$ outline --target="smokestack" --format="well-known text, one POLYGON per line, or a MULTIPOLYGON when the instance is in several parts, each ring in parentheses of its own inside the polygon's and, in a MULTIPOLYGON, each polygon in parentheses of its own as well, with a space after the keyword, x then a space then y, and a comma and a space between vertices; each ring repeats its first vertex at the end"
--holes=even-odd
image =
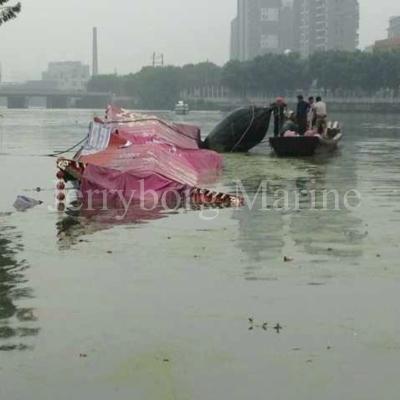
POLYGON ((92 63, 92 76, 97 76, 98 74, 98 51, 97 32, 97 27, 94 27, 93 30, 93 43, 92 58, 93 56, 92 63))

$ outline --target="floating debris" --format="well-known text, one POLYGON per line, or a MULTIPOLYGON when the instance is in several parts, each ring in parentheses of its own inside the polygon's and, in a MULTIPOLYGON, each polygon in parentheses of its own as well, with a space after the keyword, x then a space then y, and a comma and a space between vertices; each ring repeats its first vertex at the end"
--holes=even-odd
POLYGON ((268 323, 264 323, 262 326, 262 329, 266 331, 267 331, 268 325, 268 323))
MULTIPOLYGON (((257 324, 253 318, 248 318, 248 320, 250 324, 249 330, 251 331, 255 329, 256 328, 261 329, 265 331, 268 331, 269 322, 264 322, 261 324, 257 324)), ((276 333, 280 333, 280 330, 283 329, 281 325, 279 323, 273 328, 278 332, 276 333)))
POLYGON ((33 199, 26 196, 21 195, 17 197, 17 198, 13 205, 14 208, 18 211, 22 212, 39 205, 43 204, 43 202, 38 200, 33 199))

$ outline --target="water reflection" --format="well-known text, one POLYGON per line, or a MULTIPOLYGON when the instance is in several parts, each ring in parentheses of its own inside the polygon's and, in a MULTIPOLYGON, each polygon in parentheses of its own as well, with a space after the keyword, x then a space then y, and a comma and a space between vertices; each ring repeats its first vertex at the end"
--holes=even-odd
POLYGON ((23 249, 20 235, 16 232, 15 227, 0 225, 0 351, 25 350, 32 349, 31 341, 27 339, 38 335, 40 329, 35 326, 36 318, 33 308, 18 306, 20 301, 29 299, 33 297, 32 289, 26 286, 27 281, 24 275, 24 271, 28 268, 28 264, 24 261, 17 261, 18 253, 23 249))
MULTIPOLYGON (((265 186, 266 192, 265 194, 270 200, 276 191, 284 187, 284 185, 273 181, 268 181, 266 177, 257 176, 249 179, 242 180, 241 182, 249 198, 255 204, 247 204, 241 209, 234 211, 233 218, 238 220, 239 224, 239 246, 248 256, 251 261, 256 262, 267 261, 275 258, 279 255, 284 244, 283 239, 283 223, 282 214, 278 212, 274 212, 270 209, 263 209, 263 200, 261 196, 256 194, 264 181, 269 183, 265 186)), ((252 271, 246 271, 246 275, 251 279, 252 271)))
POLYGON ((92 235, 98 232, 108 230, 119 225, 126 225, 139 226, 148 222, 167 217, 175 211, 166 211, 160 207, 151 211, 147 211, 134 207, 126 211, 122 209, 97 210, 73 212, 69 212, 57 222, 56 226, 58 242, 60 250, 66 250, 79 243, 85 241, 84 237, 92 235))
POLYGON ((351 209, 345 206, 344 201, 347 193, 357 187, 357 180, 354 167, 349 169, 344 180, 337 176, 328 168, 324 168, 324 173, 312 174, 307 181, 302 183, 301 190, 305 193, 316 192, 316 209, 310 209, 310 195, 304 195, 304 206, 301 211, 291 215, 290 226, 290 234, 297 247, 307 254, 317 256, 351 257, 356 259, 362 255, 362 249, 361 244, 367 233, 363 228, 361 219, 355 215, 351 209))
POLYGON ((198 205, 189 203, 180 206, 181 203, 169 202, 167 207, 160 205, 153 209, 149 210, 143 209, 138 206, 132 206, 126 210, 118 208, 111 208, 107 210, 90 210, 71 211, 67 210, 63 217, 60 218, 56 224, 56 228, 59 250, 67 250, 79 243, 87 241, 86 237, 102 231, 110 230, 117 226, 125 225, 133 228, 140 227, 145 224, 158 220, 171 217, 180 213, 203 210, 206 208, 226 208, 222 205, 198 205))
POLYGON ((239 232, 238 245, 248 257, 244 273, 245 279, 250 280, 270 279, 272 263, 294 253, 310 258, 311 262, 325 263, 339 257, 345 257, 356 263, 358 258, 363 255, 362 244, 364 239, 368 234, 361 220, 353 210, 345 207, 343 201, 347 192, 358 187, 355 158, 338 159, 330 158, 325 160, 320 159, 300 160, 284 160, 266 161, 265 170, 273 165, 275 173, 265 173, 246 178, 241 182, 255 204, 235 211, 232 217, 239 222, 239 232), (279 210, 275 205, 282 206, 284 202, 278 201, 284 193, 288 193, 290 210, 279 210), (268 205, 265 209, 265 199, 260 195, 254 197, 263 183, 268 205), (330 195, 324 198, 326 192, 335 190, 338 196, 330 195), (337 197, 340 199, 340 209, 335 209, 337 197), (299 201, 295 204, 297 195, 299 201), (337 163, 341 164, 339 169, 337 163))

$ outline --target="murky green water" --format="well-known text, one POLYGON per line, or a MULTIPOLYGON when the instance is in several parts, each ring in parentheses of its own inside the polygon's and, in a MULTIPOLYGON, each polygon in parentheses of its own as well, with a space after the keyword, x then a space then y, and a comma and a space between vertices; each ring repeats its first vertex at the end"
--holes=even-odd
MULTIPOLYGON (((249 194, 256 192, 261 181, 267 181, 271 192, 283 189, 290 191, 334 189, 342 194, 354 188, 362 194, 361 206, 355 209, 282 211, 262 210, 259 198, 253 208, 219 210, 218 218, 200 218, 200 212, 183 210, 149 221, 136 221, 115 225, 108 218, 69 219, 46 208, 53 202, 54 160, 42 155, 69 147, 81 138, 93 113, 88 111, 2 110, 4 117, 0 121, 0 399, 138 399, 142 400, 187 399, 255 399, 349 399, 356 400, 397 399, 400 388, 398 373, 400 361, 399 266, 400 202, 400 116, 342 115, 346 135, 340 152, 334 156, 305 160, 285 160, 272 157, 266 144, 249 155, 227 155, 224 174, 217 188, 233 191, 235 180, 240 179, 249 194), (16 213, 11 206, 19 193, 43 200, 47 204, 25 213, 16 213), (46 189, 38 194, 34 190, 37 186, 46 189), (284 263, 285 256, 294 260, 284 263)), ((217 113, 191 113, 186 120, 200 124, 206 134, 222 116, 217 113)))

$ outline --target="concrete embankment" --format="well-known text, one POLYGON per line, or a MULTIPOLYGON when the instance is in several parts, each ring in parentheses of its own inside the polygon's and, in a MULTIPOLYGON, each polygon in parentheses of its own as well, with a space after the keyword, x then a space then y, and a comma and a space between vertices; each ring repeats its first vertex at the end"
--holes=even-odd
MULTIPOLYGON (((324 101, 329 105, 329 110, 332 112, 359 112, 382 113, 395 113, 400 112, 400 98, 334 98, 324 97, 324 101)), ((272 103, 275 99, 271 98, 248 98, 244 99, 232 98, 219 98, 217 99, 197 99, 196 101, 188 100, 193 110, 200 109, 218 109, 224 111, 230 111, 239 107, 254 104, 260 106, 266 106, 272 103)), ((297 100, 294 98, 288 98, 287 102, 290 108, 295 110, 297 100)))

